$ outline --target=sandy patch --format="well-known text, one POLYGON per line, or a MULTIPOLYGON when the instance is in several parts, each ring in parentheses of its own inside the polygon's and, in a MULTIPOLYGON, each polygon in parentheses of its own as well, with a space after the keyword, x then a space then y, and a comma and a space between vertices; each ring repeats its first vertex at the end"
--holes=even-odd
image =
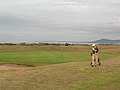
POLYGON ((0 70, 13 70, 26 68, 29 67, 27 65, 17 64, 0 64, 0 70))

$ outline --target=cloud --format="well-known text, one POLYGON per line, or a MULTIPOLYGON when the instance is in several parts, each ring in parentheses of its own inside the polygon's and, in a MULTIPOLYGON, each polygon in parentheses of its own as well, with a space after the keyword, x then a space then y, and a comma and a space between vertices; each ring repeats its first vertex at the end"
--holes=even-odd
POLYGON ((15 37, 10 39, 13 40, 21 40, 18 38, 22 38, 22 40, 73 40, 79 40, 79 38, 84 39, 81 41, 86 40, 92 40, 96 38, 100 38, 105 37, 110 38, 119 39, 120 30, 120 0, 4 0, 0 0, 0 40, 9 40, 10 37, 15 37), (21 35, 16 35, 19 34, 21 35))

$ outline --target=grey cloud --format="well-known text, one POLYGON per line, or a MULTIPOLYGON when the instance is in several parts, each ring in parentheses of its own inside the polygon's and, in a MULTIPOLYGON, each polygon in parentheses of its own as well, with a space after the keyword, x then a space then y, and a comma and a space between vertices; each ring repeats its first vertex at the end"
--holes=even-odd
POLYGON ((84 39, 81 41, 86 40, 91 40, 97 38, 101 38, 105 36, 106 38, 110 38, 119 39, 120 30, 120 10, 119 12, 120 6, 120 1, 118 0, 25 0, 9 0, 3 0, 5 1, 0 1, 2 4, 0 4, 0 40, 9 40, 10 36, 12 40, 21 40, 18 38, 22 38, 22 40, 73 40, 79 40, 84 39), (21 35, 16 35, 19 34, 21 35))

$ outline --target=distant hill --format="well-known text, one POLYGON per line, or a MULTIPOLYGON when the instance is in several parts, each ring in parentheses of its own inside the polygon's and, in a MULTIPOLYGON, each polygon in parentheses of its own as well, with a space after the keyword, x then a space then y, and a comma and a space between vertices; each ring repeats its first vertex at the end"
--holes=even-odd
POLYGON ((99 40, 93 41, 90 43, 108 43, 109 44, 120 43, 120 40, 115 40, 105 39, 101 39, 99 40))

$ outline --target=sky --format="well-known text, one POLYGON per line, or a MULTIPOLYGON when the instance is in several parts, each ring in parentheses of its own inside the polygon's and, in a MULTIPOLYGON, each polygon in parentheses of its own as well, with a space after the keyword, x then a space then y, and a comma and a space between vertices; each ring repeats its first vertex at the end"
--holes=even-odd
POLYGON ((120 0, 0 0, 0 41, 91 41, 103 38, 112 39, 120 39, 120 0))

